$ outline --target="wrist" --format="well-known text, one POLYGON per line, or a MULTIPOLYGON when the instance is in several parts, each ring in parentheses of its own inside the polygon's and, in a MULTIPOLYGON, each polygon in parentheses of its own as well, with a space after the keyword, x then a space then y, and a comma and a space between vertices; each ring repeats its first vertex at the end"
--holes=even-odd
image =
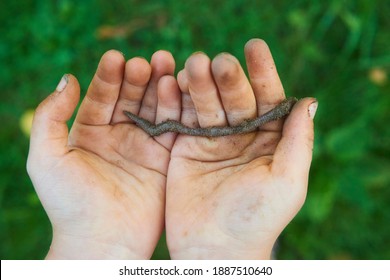
POLYGON ((252 259, 253 260, 258 259, 267 260, 271 259, 272 251, 272 246, 269 248, 264 248, 256 250, 238 250, 231 248, 212 248, 214 249, 206 248, 201 248, 193 247, 181 250, 171 251, 170 252, 171 259, 193 260, 197 259, 198 260, 235 260, 248 260, 252 259))
POLYGON ((129 248, 118 243, 112 244, 87 238, 83 238, 71 236, 62 236, 54 235, 49 251, 45 259, 66 259, 64 260, 76 259, 148 259, 151 257, 149 256, 137 254, 129 248))

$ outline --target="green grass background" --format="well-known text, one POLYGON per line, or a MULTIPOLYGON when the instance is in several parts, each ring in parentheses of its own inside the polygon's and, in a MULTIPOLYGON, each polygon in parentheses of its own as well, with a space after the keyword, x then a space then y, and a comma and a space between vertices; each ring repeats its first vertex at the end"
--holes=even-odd
MULTIPOLYGON (((44 258, 51 241, 50 223, 37 197, 25 170, 29 139, 20 128, 20 118, 27 110, 35 108, 55 87, 63 73, 73 73, 78 77, 84 94, 102 53, 110 49, 119 49, 128 57, 143 56, 149 59, 155 50, 164 49, 172 52, 177 62, 177 71, 182 68, 186 59, 192 52, 202 50, 212 57, 221 52, 231 52, 244 64, 243 45, 251 38, 258 37, 266 40, 272 51, 287 94, 296 97, 313 96, 319 100, 319 109, 315 120, 316 128, 314 156, 307 200, 302 210, 281 235, 278 248, 278 259, 390 259, 390 84, 388 78, 390 67, 390 1, 368 0, 348 1, 336 0, 224 1, 167 0, 155 1, 117 0, 105 1, 35 0, 0 1, 0 131, 0 258, 5 259, 37 259, 44 258)), ((153 257, 160 259, 169 258, 163 237, 153 257)))

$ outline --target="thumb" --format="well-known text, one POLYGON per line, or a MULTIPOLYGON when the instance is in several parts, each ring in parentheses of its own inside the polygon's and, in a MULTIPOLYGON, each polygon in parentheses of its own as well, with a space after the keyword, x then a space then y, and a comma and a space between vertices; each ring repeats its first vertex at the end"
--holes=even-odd
POLYGON ((312 156, 314 136, 314 127, 313 120, 318 104, 315 98, 305 98, 297 102, 284 124, 282 133, 282 137, 275 151, 273 164, 272 165, 272 172, 279 177, 286 177, 295 181, 298 183, 306 182, 305 187, 307 183, 312 156))
POLYGON ((77 79, 73 75, 66 74, 61 79, 55 91, 42 102, 35 111, 31 132, 29 158, 38 158, 47 159, 47 157, 60 156, 67 152, 68 132, 67 122, 71 117, 79 101, 80 89, 77 79))

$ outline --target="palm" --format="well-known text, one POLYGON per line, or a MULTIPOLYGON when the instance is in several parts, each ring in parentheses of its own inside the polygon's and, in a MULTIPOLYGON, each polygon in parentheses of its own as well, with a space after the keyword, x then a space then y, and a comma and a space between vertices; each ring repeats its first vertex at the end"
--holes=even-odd
POLYGON ((127 119, 122 110, 136 112, 149 119, 172 118, 179 114, 179 107, 162 97, 157 106, 157 81, 166 74, 164 85, 170 89, 176 84, 172 75, 174 64, 172 56, 166 52, 157 52, 152 58, 151 65, 145 60, 136 57, 125 63, 123 56, 114 51, 109 51, 103 56, 86 96, 81 104, 69 136, 66 122, 71 116, 79 100, 79 87, 76 79, 69 75, 65 91, 58 90, 38 106, 34 120, 28 164, 28 170, 38 193, 52 223, 54 232, 52 246, 48 258, 150 258, 164 225, 165 188, 167 171, 171 148, 174 140, 174 135, 166 135, 155 140, 147 136, 127 119))
MULTIPOLYGON (((116 243, 121 243, 124 247, 129 245, 138 247, 130 249, 140 255, 144 254, 151 255, 155 243, 158 239, 164 223, 164 205, 166 172, 169 156, 169 152, 162 146, 152 139, 148 138, 132 125, 118 124, 119 125, 93 128, 74 127, 70 139, 76 143, 78 147, 86 147, 82 150, 76 149, 68 154, 69 169, 70 175, 74 172, 79 172, 80 176, 74 178, 79 178, 73 187, 82 193, 78 196, 84 200, 77 204, 80 212, 86 212, 92 214, 83 216, 84 222, 77 223, 83 226, 92 223, 96 226, 97 232, 108 232, 104 229, 115 229, 115 236, 106 236, 116 243), (83 138, 85 132, 89 133, 89 138, 83 138)), ((69 188, 69 192, 75 191, 69 188)), ((111 240, 103 240, 107 242, 111 240)))
MULTIPOLYGON (((168 247, 173 258, 269 258, 274 242, 282 230, 297 212, 303 203, 306 192, 308 164, 311 153, 300 154, 292 149, 294 140, 298 143, 302 137, 298 134, 300 122, 289 117, 284 124, 282 120, 264 125, 259 132, 242 135, 214 138, 183 136, 178 137, 172 150, 167 182, 166 215, 166 226, 168 247), (296 166, 290 159, 296 160, 296 166)), ((270 110, 285 97, 271 54, 266 44, 260 40, 252 40, 245 46, 245 52, 250 80, 249 82, 237 59, 227 54, 222 54, 211 60, 202 53, 196 53, 187 60, 184 70, 179 73, 178 79, 183 95, 181 120, 190 126, 198 126, 202 127, 236 125, 244 120, 259 116, 270 110)), ((302 124, 307 124, 307 115, 303 115, 302 124)))
POLYGON ((168 228, 167 235, 176 242, 173 246, 172 251, 187 250, 191 248, 181 248, 181 244, 189 244, 202 250, 218 250, 222 252, 228 248, 236 252, 244 251, 249 252, 255 248, 261 248, 273 243, 289 217, 282 215, 290 205, 283 203, 290 194, 285 192, 283 184, 272 176, 272 155, 281 133, 269 132, 260 132, 257 136, 251 135, 220 138, 214 140, 186 137, 178 138, 172 151, 172 157, 169 168, 167 203, 171 207, 167 209, 167 224, 168 228), (210 239, 210 235, 218 235, 218 243, 210 239), (170 223, 176 227, 169 227, 170 223))
POLYGON ((56 188, 57 195, 48 201, 49 209, 53 207, 62 208, 63 211, 48 212, 55 228, 55 221, 61 221, 65 218, 76 221, 59 233, 87 238, 94 238, 98 232, 98 240, 105 243, 118 244, 142 258, 146 258, 150 256, 162 230, 164 221, 163 213, 164 209, 165 183, 169 152, 154 140, 147 138, 132 125, 120 124, 114 126, 94 127, 81 126, 76 124, 71 131, 70 141, 80 148, 72 150, 63 158, 57 168, 51 172, 50 176, 61 182, 68 181, 66 185, 56 188), (74 196, 77 201, 72 201, 72 205, 65 205, 60 198, 74 196), (55 216, 66 213, 66 217, 55 216), (72 178, 70 185, 68 179, 72 178))

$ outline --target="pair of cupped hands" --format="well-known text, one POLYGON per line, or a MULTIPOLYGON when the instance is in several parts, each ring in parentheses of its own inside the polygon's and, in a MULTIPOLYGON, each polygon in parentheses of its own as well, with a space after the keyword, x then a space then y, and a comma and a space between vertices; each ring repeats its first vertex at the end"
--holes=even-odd
POLYGON ((317 104, 314 98, 300 99, 286 119, 268 123, 254 133, 212 138, 167 133, 156 137, 151 137, 135 125, 122 112, 129 111, 157 124, 168 119, 179 121, 188 126, 197 127, 236 125, 243 121, 264 114, 286 98, 270 50, 264 41, 254 38, 245 45, 245 53, 249 80, 237 59, 230 54, 222 53, 211 60, 203 53, 194 53, 187 60, 183 69, 174 77, 175 60, 168 51, 158 51, 152 55, 151 62, 137 56, 127 61, 119 51, 108 51, 103 55, 70 131, 66 125, 79 103, 80 89, 76 78, 70 74, 64 76, 53 93, 37 107, 33 122, 27 168, 35 188, 52 224, 53 238, 47 258, 72 259, 149 259, 165 227, 168 249, 172 259, 268 259, 278 236, 303 205, 306 195, 313 143, 313 119, 317 104))

